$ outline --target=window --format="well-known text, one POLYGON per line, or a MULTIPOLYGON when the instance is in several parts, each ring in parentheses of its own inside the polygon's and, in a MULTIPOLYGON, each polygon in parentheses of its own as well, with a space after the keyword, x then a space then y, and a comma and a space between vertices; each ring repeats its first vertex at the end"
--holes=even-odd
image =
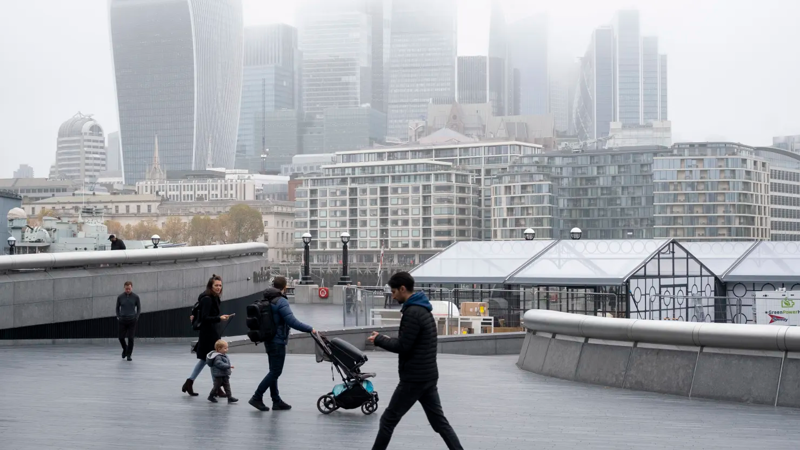
POLYGON ((126 211, 125 210, 126 214, 128 214, 130 213, 130 205, 126 205, 125 207, 126 211))
POLYGON ((141 212, 141 205, 136 205, 136 210, 137 214, 140 214, 141 212))
POLYGON ((151 207, 152 209, 152 205, 147 205, 147 212, 150 213, 152 212, 151 207))

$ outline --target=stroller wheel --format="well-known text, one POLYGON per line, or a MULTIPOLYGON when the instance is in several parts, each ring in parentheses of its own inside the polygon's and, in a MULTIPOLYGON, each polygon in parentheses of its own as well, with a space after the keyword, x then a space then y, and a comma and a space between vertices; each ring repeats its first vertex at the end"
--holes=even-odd
POLYGON ((319 411, 323 414, 329 414, 338 409, 338 407, 333 396, 329 394, 327 394, 320 397, 317 402, 317 407, 319 411))
POLYGON ((369 415, 377 411, 378 407, 377 401, 373 399, 368 401, 361 406, 362 413, 366 415, 369 415))

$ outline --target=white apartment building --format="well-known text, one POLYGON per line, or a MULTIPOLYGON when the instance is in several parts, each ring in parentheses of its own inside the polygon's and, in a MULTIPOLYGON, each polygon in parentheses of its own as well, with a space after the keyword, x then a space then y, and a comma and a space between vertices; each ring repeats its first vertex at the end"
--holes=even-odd
POLYGON ((754 148, 735 143, 715 142, 697 143, 679 143, 672 146, 672 155, 655 157, 653 166, 655 238, 675 238, 683 240, 770 240, 770 168, 768 162, 756 156, 754 148))
POLYGON ((301 248, 301 235, 307 231, 312 234, 312 263, 334 263, 341 260, 342 250, 341 234, 347 231, 351 236, 349 246, 354 251, 349 261, 363 263, 378 263, 382 249, 388 252, 386 257, 399 263, 419 262, 459 240, 476 240, 480 227, 479 188, 476 184, 474 174, 449 162, 414 159, 396 160, 392 159, 363 162, 344 162, 324 167, 322 176, 303 179, 296 191, 296 223, 295 239, 301 248))
POLYGON ((104 132, 101 126, 89 115, 84 115, 79 112, 77 114, 62 124, 59 129, 57 143, 55 171, 61 179, 84 181, 88 178, 96 178, 99 173, 106 170, 106 149, 104 132))
POLYGON ((770 163, 770 211, 771 241, 800 241, 800 152, 778 148, 756 148, 756 155, 770 163))
POLYGON ((200 171, 193 175, 191 171, 182 176, 186 178, 161 180, 149 179, 136 182, 136 193, 144 195, 158 195, 173 202, 196 202, 214 200, 256 201, 256 186, 254 180, 244 177, 228 177, 223 173, 218 177, 214 171, 200 171))
POLYGON ((625 124, 621 122, 610 122, 609 140, 606 143, 606 148, 619 148, 643 146, 663 146, 668 147, 672 145, 671 122, 665 120, 661 121, 653 121, 646 124, 625 124))

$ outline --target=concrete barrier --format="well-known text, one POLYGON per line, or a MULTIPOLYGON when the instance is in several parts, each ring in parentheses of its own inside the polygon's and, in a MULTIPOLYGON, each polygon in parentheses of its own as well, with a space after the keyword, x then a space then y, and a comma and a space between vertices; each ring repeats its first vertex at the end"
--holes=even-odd
POLYGON ((524 315, 526 335, 521 348, 517 365, 523 370, 564 379, 613 387, 693 397, 769 405, 800 407, 800 329, 783 326, 673 322, 607 318, 577 315, 550 311, 532 310, 524 315))

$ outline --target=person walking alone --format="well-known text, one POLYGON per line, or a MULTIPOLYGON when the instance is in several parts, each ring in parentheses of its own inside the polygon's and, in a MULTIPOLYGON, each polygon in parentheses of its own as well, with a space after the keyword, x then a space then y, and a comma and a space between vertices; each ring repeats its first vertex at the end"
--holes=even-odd
POLYGON ((276 335, 268 342, 264 342, 265 349, 268 355, 269 371, 259 385, 248 403, 255 408, 261 411, 269 411, 269 407, 263 403, 263 396, 269 388, 273 405, 272 409, 276 411, 281 410, 288 410, 292 407, 281 399, 278 388, 278 378, 282 375, 286 354, 286 347, 288 343, 290 328, 303 332, 312 333, 316 332, 312 327, 301 322, 294 316, 285 294, 287 283, 285 277, 274 277, 273 286, 264 290, 263 302, 265 307, 271 308, 276 331, 276 335))
POLYGON ((391 308, 392 292, 391 288, 388 283, 384 285, 383 290, 385 302, 384 303, 384 308, 389 309, 387 308, 391 308))
POLYGON ((399 355, 399 382, 387 408, 381 416, 379 431, 372 449, 387 449, 395 428, 399 422, 415 403, 419 401, 433 430, 440 434, 449 449, 463 449, 455 432, 444 415, 437 387, 438 379, 438 368, 436 359, 438 339, 436 323, 431 312, 433 307, 424 292, 414 292, 415 281, 408 272, 397 272, 388 281, 394 298, 402 305, 401 309, 402 315, 398 337, 394 338, 375 332, 367 339, 376 346, 399 355))
POLYGON ((126 250, 126 247, 123 241, 115 236, 114 234, 113 234, 109 236, 108 240, 111 241, 111 250, 126 250))
MULTIPOLYGON (((218 328, 218 323, 229 320, 230 315, 221 315, 220 309, 222 290, 222 278, 214 274, 208 281, 206 289, 199 297, 200 311, 200 325, 198 342, 195 347, 196 356, 198 360, 191 374, 182 387, 182 392, 186 392, 191 396, 199 395, 193 391, 193 382, 207 364, 205 359, 209 353, 215 349, 215 344, 221 337, 218 328)), ((194 319, 193 315, 190 320, 194 319)))
POLYGON ((141 305, 139 296, 132 292, 132 282, 127 280, 124 284, 124 292, 118 296, 116 304, 116 316, 118 321, 119 331, 119 341, 122 347, 122 358, 128 361, 133 361, 131 357, 134 346, 135 331, 139 316, 141 313, 141 305), (127 337, 127 345, 125 340, 127 337))

